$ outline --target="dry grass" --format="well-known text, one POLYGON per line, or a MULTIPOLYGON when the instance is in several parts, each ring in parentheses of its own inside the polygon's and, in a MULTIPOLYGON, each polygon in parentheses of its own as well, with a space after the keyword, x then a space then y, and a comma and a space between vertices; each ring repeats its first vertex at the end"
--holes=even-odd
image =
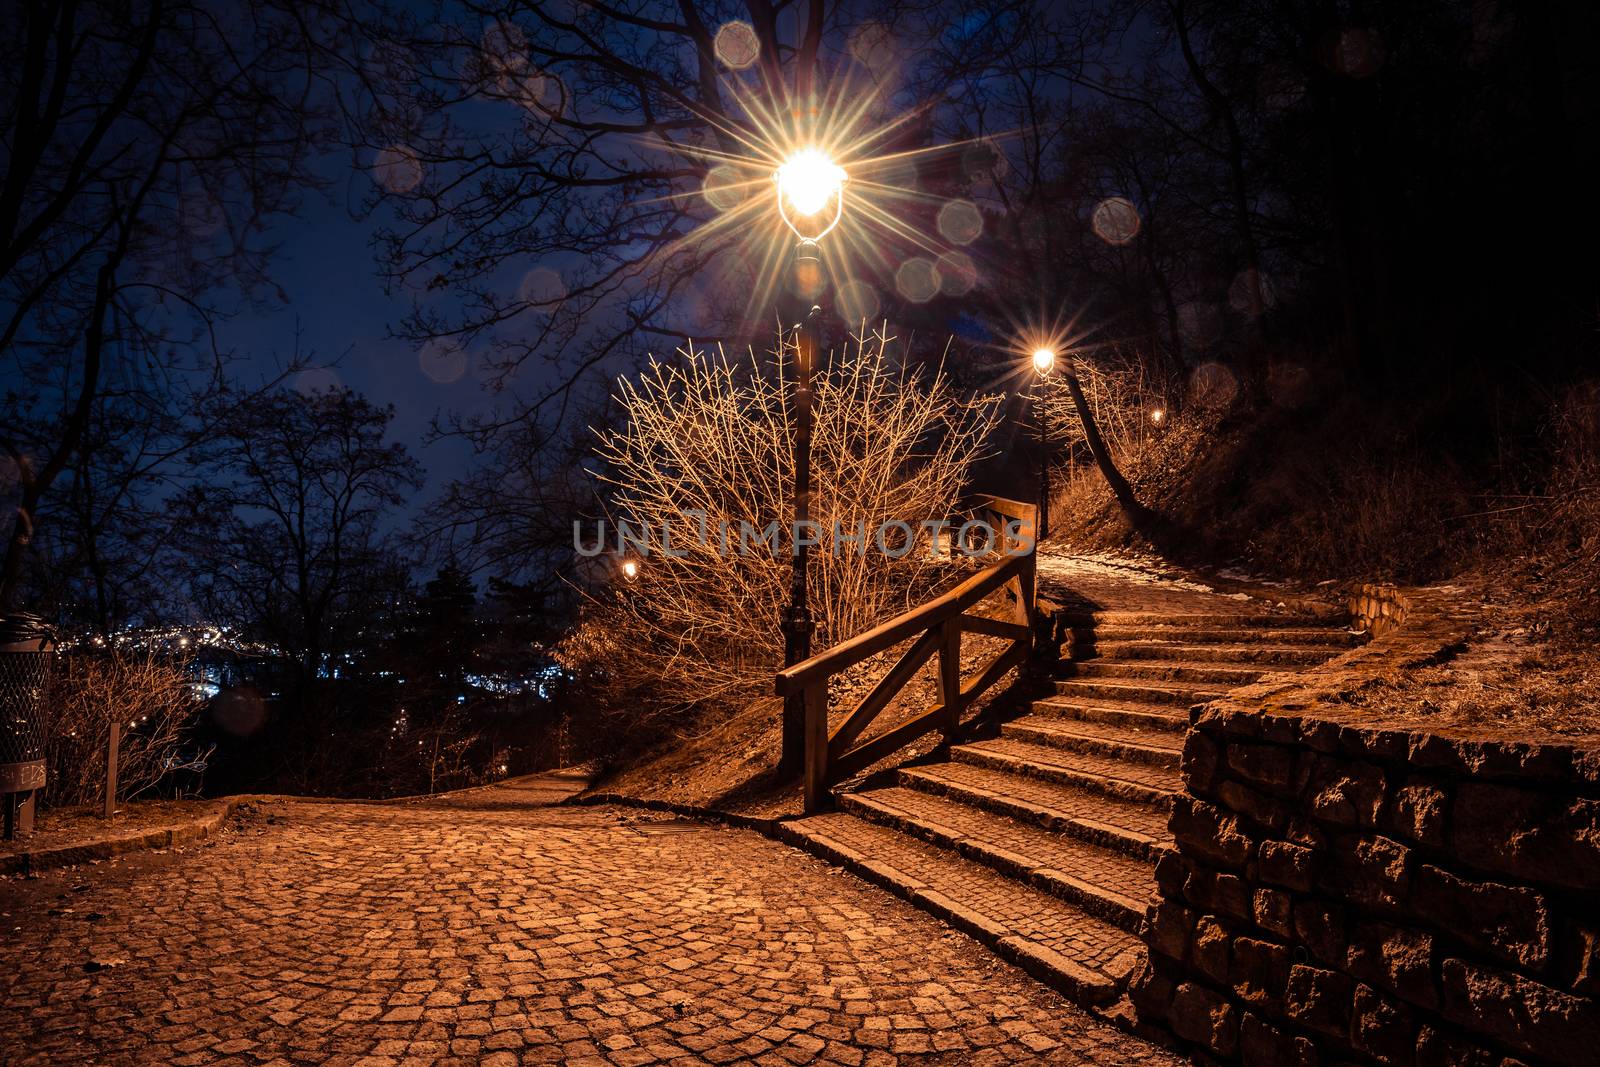
MULTIPOLYGON (((1374 679, 1343 698, 1396 724, 1507 737, 1600 738, 1600 660, 1594 645, 1600 626, 1600 382, 1589 382, 1552 397, 1524 398, 1519 412, 1461 413, 1462 399, 1397 397, 1382 405, 1346 400, 1321 407, 1274 404, 1239 397, 1225 412, 1191 403, 1162 434, 1122 434, 1113 438, 1118 460, 1141 499, 1182 531, 1181 544, 1155 547, 1210 566, 1231 566, 1308 585, 1333 580, 1461 585, 1466 598, 1486 604, 1488 625, 1451 661, 1374 679)), ((1082 466, 1057 483, 1056 529, 1069 543, 1083 547, 1145 545, 1123 518, 1095 469, 1082 466)), ((1121 402, 1125 410, 1150 401, 1134 394, 1121 402)))
POLYGON ((1357 689, 1340 694, 1340 702, 1381 713, 1383 725, 1469 733, 1505 740, 1592 741, 1600 736, 1600 665, 1591 648, 1553 643, 1522 629, 1477 635, 1464 650, 1446 662, 1376 677, 1357 689))
MULTIPOLYGON (((631 754, 624 765, 614 767, 597 788, 605 791, 768 818, 796 814, 801 810, 800 781, 779 782, 775 773, 780 744, 782 700, 769 696, 744 703, 707 702, 676 715, 668 735, 645 750, 631 754)), ((929 709, 939 699, 935 659, 918 672, 868 729, 863 741, 929 709)), ((834 727, 910 645, 909 641, 860 664, 830 688, 830 704, 834 727)), ((971 674, 1004 646, 994 638, 968 636, 963 643, 963 670, 971 674)), ((919 757, 936 747, 942 738, 932 733, 898 750, 865 774, 919 757)), ((970 714, 983 714, 995 701, 1006 699, 1014 671, 984 694, 970 714)))
MULTIPOLYGON (((1255 572, 1308 581, 1361 577, 1428 582, 1454 574, 1472 561, 1478 531, 1451 519, 1481 509, 1472 488, 1446 457, 1414 443, 1352 432, 1352 420, 1340 413, 1303 421, 1277 410, 1252 419, 1187 410, 1162 434, 1130 439, 1116 455, 1141 500, 1183 530, 1182 546, 1192 561, 1244 566, 1255 572)), ((1081 465, 1057 485, 1057 528, 1080 544, 1103 547, 1136 540, 1096 470, 1081 465)))
POLYGON ((1521 588, 1531 594, 1516 598, 1533 606, 1528 625, 1550 628, 1558 639, 1586 641, 1600 629, 1600 380, 1571 389, 1553 405, 1542 436, 1553 443, 1553 458, 1539 491, 1500 498, 1490 516, 1494 538, 1505 558, 1497 585, 1521 588))
POLYGON ((137 837, 155 830, 174 828, 219 810, 225 802, 220 800, 141 800, 122 805, 109 822, 102 817, 103 809, 99 803, 75 805, 63 808, 48 808, 38 812, 34 833, 8 841, 0 840, 0 856, 87 845, 109 839, 137 837))
POLYGON ((799 808, 799 782, 778 783, 775 772, 780 746, 781 701, 776 698, 759 698, 746 703, 715 701, 682 710, 674 719, 671 733, 645 749, 624 749, 624 756, 602 778, 597 788, 630 796, 769 817, 794 813, 799 808))
MULTIPOLYGON (((1310 383, 1294 405, 1241 396, 1222 408, 1191 401, 1161 433, 1129 430, 1132 414, 1157 402, 1153 394, 1134 386, 1097 404, 1118 462, 1142 501, 1181 530, 1180 544, 1155 547, 1186 552, 1190 562, 1243 566, 1256 573, 1301 580, 1385 580, 1416 584, 1440 581, 1474 570, 1537 571, 1550 577, 1578 621, 1600 626, 1600 383, 1585 383, 1552 398, 1526 399, 1514 411, 1472 406, 1458 397, 1394 396, 1380 402, 1347 396, 1326 404, 1310 404, 1305 397, 1342 396, 1336 381, 1310 383)), ((1121 547, 1138 541, 1095 469, 1080 461, 1063 472, 1056 484, 1055 529, 1071 543, 1087 547, 1121 547)))

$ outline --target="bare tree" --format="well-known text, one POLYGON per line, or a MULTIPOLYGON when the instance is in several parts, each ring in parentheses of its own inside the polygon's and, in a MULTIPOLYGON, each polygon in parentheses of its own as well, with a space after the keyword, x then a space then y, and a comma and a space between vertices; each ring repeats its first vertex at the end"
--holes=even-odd
POLYGON ((108 380, 168 414, 219 379, 222 357, 211 330, 224 291, 261 292, 269 243, 264 221, 289 206, 306 177, 304 158, 317 142, 314 15, 298 6, 255 0, 244 8, 198 0, 28 0, 5 8, 0 34, 6 164, 0 191, 0 353, 8 368, 7 421, 0 443, 9 459, 14 515, 0 569, 0 604, 14 604, 25 553, 39 519, 41 502, 64 471, 84 458, 108 380))
MULTIPOLYGON (((593 464, 592 446, 574 435, 558 435, 533 420, 526 419, 479 443, 469 470, 450 481, 419 517, 415 530, 422 549, 446 563, 458 561, 476 572, 521 578, 515 590, 519 601, 548 613, 553 624, 575 604, 571 522, 578 517, 593 518, 601 504, 587 467, 593 464)), ((607 411, 594 411, 595 423, 608 425, 607 411)))
POLYGON ((330 656, 345 649, 371 611, 362 608, 388 561, 384 522, 422 482, 419 467, 402 445, 385 440, 394 410, 376 407, 355 393, 336 389, 304 395, 284 390, 234 403, 217 439, 198 453, 206 479, 172 504, 184 527, 179 542, 197 601, 220 618, 235 619, 296 658, 303 688, 329 668, 330 656))
MULTIPOLYGON (((738 257, 766 254, 749 230, 774 237, 783 227, 770 213, 737 228, 708 228, 719 197, 741 202, 770 185, 770 163, 719 186, 710 174, 723 156, 760 157, 766 146, 808 136, 822 107, 859 114, 877 93, 876 113, 904 139, 927 133, 914 122, 887 116, 894 87, 904 85, 936 104, 954 79, 948 69, 978 67, 1028 32, 1022 4, 1005 4, 985 20, 966 20, 958 5, 848 5, 752 1, 742 4, 655 0, 627 5, 460 1, 391 20, 346 102, 357 133, 359 162, 372 167, 379 196, 399 220, 380 235, 380 262, 391 283, 416 301, 401 331, 418 344, 439 340, 488 349, 510 396, 501 418, 459 428, 488 435, 528 415, 555 421, 583 374, 665 337, 675 343, 727 324, 728 292, 752 292, 738 257), (899 41, 934 41, 945 34, 939 49, 900 48, 899 41), (850 36, 864 24, 874 32, 867 48, 850 36), (857 84, 864 99, 838 99, 846 84, 857 84), (435 298, 446 290, 462 298, 455 305, 435 298)), ((891 277, 911 228, 878 235, 891 277)), ((743 338, 770 323, 773 307, 739 308, 743 338)))

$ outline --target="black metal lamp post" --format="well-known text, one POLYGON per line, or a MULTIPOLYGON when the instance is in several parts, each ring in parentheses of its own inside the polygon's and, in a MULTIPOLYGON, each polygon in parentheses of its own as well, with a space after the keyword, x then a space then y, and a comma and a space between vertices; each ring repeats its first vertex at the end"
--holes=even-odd
POLYGON ((1049 450, 1043 392, 1046 378, 1053 368, 1056 360, 1056 354, 1051 348, 1041 347, 1032 353, 1032 362, 1036 375, 1032 403, 1040 449, 1039 470, 1039 506, 1037 539, 1041 541, 1048 535, 1050 490, 1049 479, 1049 450))
MULTIPOLYGON (((795 327, 794 392, 791 410, 793 420, 793 525, 791 529, 792 568, 790 602, 782 614, 781 625, 784 636, 784 667, 792 666, 810 658, 813 623, 808 604, 809 547, 801 533, 811 520, 811 454, 816 336, 822 308, 814 304, 795 327)), ((799 239, 795 260, 796 271, 820 271, 819 239, 835 227, 842 216, 845 174, 821 149, 807 148, 793 154, 774 175, 780 216, 799 239)), ((797 774, 804 768, 805 718, 803 693, 786 697, 783 717, 779 773, 785 775, 797 774)))

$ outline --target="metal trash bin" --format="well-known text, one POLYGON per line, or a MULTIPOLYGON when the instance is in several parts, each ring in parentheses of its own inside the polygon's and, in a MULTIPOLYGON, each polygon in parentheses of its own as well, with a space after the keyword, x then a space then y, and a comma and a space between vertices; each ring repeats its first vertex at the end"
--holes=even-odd
POLYGON ((0 805, 3 809, 5 838, 13 838, 18 831, 31 832, 35 795, 46 783, 45 703, 54 671, 54 639, 40 617, 25 613, 0 615, 0 805))

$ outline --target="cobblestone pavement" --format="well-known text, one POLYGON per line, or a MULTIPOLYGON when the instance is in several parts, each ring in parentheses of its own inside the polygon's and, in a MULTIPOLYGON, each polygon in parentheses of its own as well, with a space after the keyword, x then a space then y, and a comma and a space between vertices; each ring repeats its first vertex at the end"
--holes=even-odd
POLYGON ((395 805, 281 802, 254 806, 216 843, 0 884, 0 1063, 612 1064, 687 1063, 1173 1063, 1172 1057, 1093 1018, 937 921, 843 873, 748 831, 648 820, 622 809, 547 807, 550 785, 488 789, 441 801, 395 805))

